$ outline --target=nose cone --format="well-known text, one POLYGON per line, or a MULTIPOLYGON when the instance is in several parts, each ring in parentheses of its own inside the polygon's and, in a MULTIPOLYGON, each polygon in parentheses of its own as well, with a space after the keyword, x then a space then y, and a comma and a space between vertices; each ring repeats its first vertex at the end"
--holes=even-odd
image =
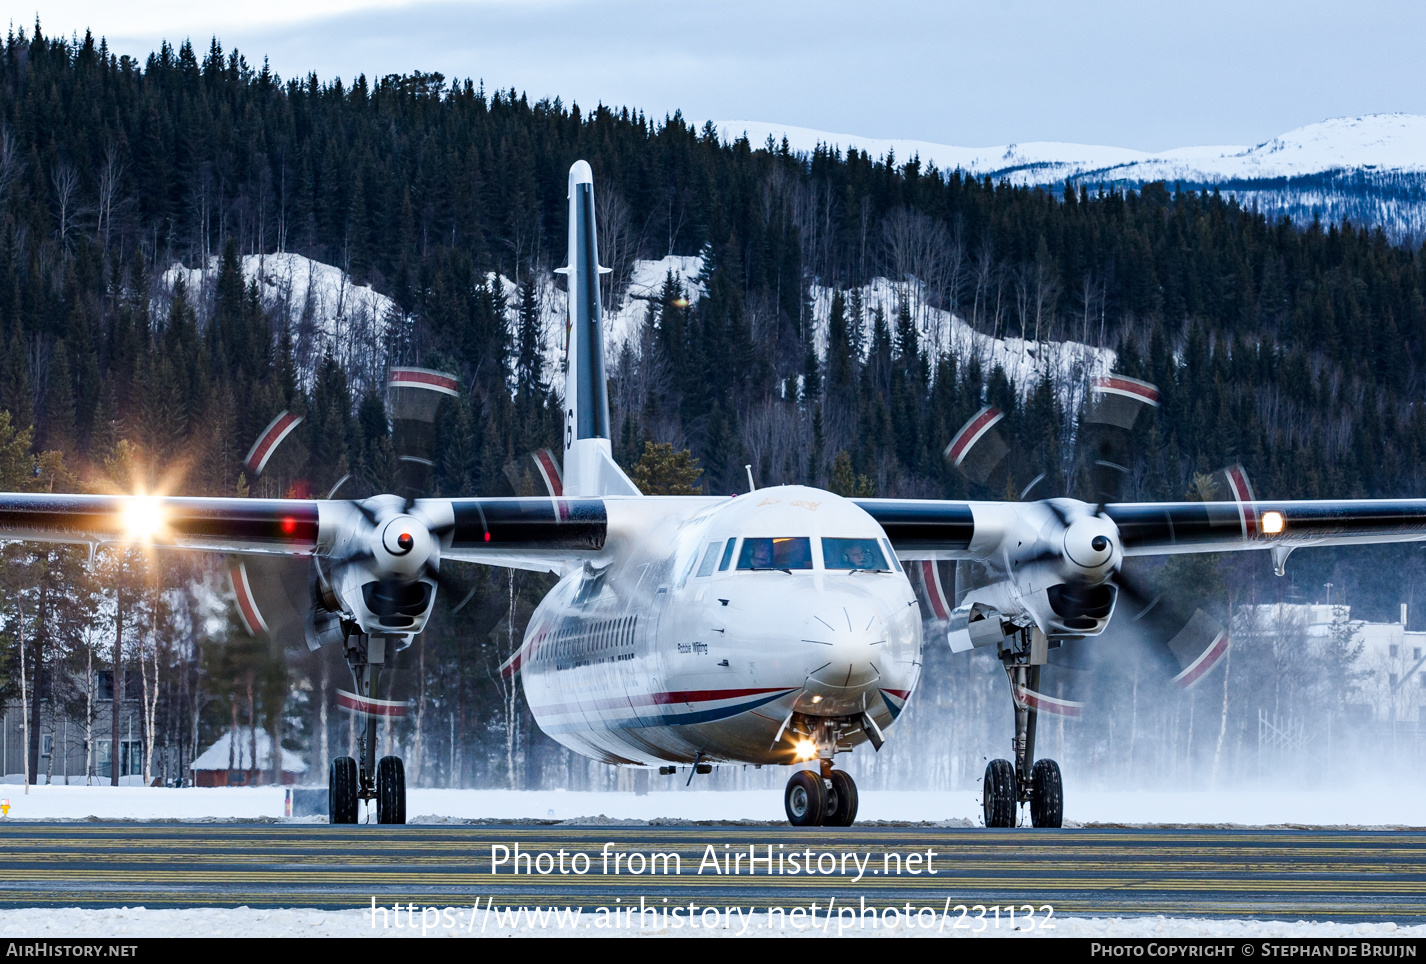
POLYGON ((1106 571, 1114 562, 1118 548, 1116 527, 1108 520, 1101 517, 1084 517, 1075 521, 1066 529, 1064 537, 1064 548, 1066 559, 1080 569, 1090 573, 1106 571))
POLYGON ((802 642, 811 650, 808 654, 818 665, 809 673, 801 701, 811 712, 822 714, 858 712, 865 708, 864 694, 874 690, 881 676, 878 664, 882 649, 888 641, 886 621, 876 607, 865 601, 841 599, 830 604, 818 606, 803 625, 802 642))

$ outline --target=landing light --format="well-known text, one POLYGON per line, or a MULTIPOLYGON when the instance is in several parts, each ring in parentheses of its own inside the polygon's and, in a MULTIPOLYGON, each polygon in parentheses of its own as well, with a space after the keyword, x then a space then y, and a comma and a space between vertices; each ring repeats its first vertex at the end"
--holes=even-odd
POLYGON ((123 527, 131 540, 149 542, 163 529, 165 522, 165 514, 161 500, 151 496, 134 496, 129 499, 122 513, 123 527))
POLYGON ((1268 511, 1262 515, 1262 529, 1265 534, 1279 534, 1283 531, 1285 522, 1283 515, 1277 511, 1268 511))
POLYGON ((813 741, 806 739, 802 739, 797 742, 794 747, 796 759, 801 760, 808 760, 814 758, 817 754, 817 748, 813 741))

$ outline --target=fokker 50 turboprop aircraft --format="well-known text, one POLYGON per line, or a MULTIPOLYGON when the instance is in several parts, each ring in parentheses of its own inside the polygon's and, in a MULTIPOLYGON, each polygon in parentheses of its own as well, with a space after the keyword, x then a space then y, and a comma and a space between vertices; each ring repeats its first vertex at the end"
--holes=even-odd
MULTIPOLYGON (((551 456, 536 459, 551 495, 538 498, 421 498, 413 494, 325 500, 0 494, 0 538, 96 544, 136 543, 238 554, 233 582, 248 627, 342 649, 355 681, 342 703, 367 719, 358 759, 338 757, 328 773, 331 821, 355 823, 360 801, 375 801, 379 822, 405 822, 405 785, 400 758, 376 759, 376 719, 401 708, 378 690, 383 665, 427 626, 448 562, 554 571, 560 580, 539 605, 506 671, 520 673, 533 716, 550 737, 583 754, 611 764, 647 767, 818 763, 794 770, 784 792, 788 820, 797 825, 850 825, 857 811, 857 787, 834 763, 839 752, 889 739, 919 680, 924 632, 958 652, 991 647, 1006 669, 1014 715, 1013 760, 991 761, 983 788, 986 825, 1011 826, 1026 802, 1035 826, 1060 826, 1063 800, 1058 765, 1034 758, 1035 721, 1039 712, 1073 712, 1073 706, 1038 692, 1039 671, 1058 651, 1092 645, 1118 607, 1145 609, 1147 595, 1122 568, 1128 556, 1266 549, 1278 573, 1296 547, 1426 540, 1426 500, 1255 502, 1240 475, 1229 473, 1234 502, 1128 503, 1112 498, 1132 423, 1157 401, 1152 385, 1113 376, 1094 382, 1082 432, 1094 442, 1094 501, 1059 498, 1014 503, 848 498, 808 486, 765 487, 737 497, 643 496, 611 456, 591 169, 579 160, 569 173, 568 333, 562 475, 551 456), (955 567, 954 599, 942 590, 955 567)), ((429 464, 431 423, 439 399, 459 391, 454 377, 421 369, 396 369, 389 379, 403 465, 416 476, 429 464)), ((1226 650, 1226 633, 1200 613, 1162 641, 1183 686, 1202 678, 1226 650)), ((947 458, 979 481, 1013 453, 996 433, 1000 414, 987 408, 969 421, 948 447, 947 458)), ((258 440, 247 460, 257 474, 298 420, 284 413, 258 440)))

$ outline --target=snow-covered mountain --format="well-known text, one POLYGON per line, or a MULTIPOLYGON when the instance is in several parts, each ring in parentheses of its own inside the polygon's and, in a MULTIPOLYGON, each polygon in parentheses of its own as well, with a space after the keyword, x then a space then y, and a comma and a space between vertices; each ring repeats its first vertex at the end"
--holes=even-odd
POLYGON ((1396 113, 1334 118, 1293 130, 1260 144, 1187 147, 1152 154, 1118 147, 1049 142, 1031 142, 973 149, 913 140, 876 139, 752 121, 715 121, 725 141, 746 135, 754 145, 786 139, 791 150, 808 153, 821 144, 844 150, 854 146, 879 159, 891 153, 902 163, 917 155, 924 164, 1023 185, 1057 186, 1066 182, 1130 186, 1161 180, 1194 189, 1217 188, 1273 216, 1283 214, 1304 221, 1316 214, 1325 219, 1382 225, 1392 236, 1422 236, 1426 227, 1426 116, 1396 113))

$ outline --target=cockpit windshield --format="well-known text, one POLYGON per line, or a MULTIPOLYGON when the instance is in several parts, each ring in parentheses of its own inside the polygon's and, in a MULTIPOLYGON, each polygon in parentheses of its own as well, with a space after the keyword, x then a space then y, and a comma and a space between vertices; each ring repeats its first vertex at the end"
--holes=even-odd
POLYGON ((831 570, 891 570, 876 539, 871 538, 825 538, 821 539, 825 568, 831 570))
POLYGON ((744 538, 737 562, 737 570, 788 569, 813 569, 809 537, 788 537, 784 538, 744 538))

